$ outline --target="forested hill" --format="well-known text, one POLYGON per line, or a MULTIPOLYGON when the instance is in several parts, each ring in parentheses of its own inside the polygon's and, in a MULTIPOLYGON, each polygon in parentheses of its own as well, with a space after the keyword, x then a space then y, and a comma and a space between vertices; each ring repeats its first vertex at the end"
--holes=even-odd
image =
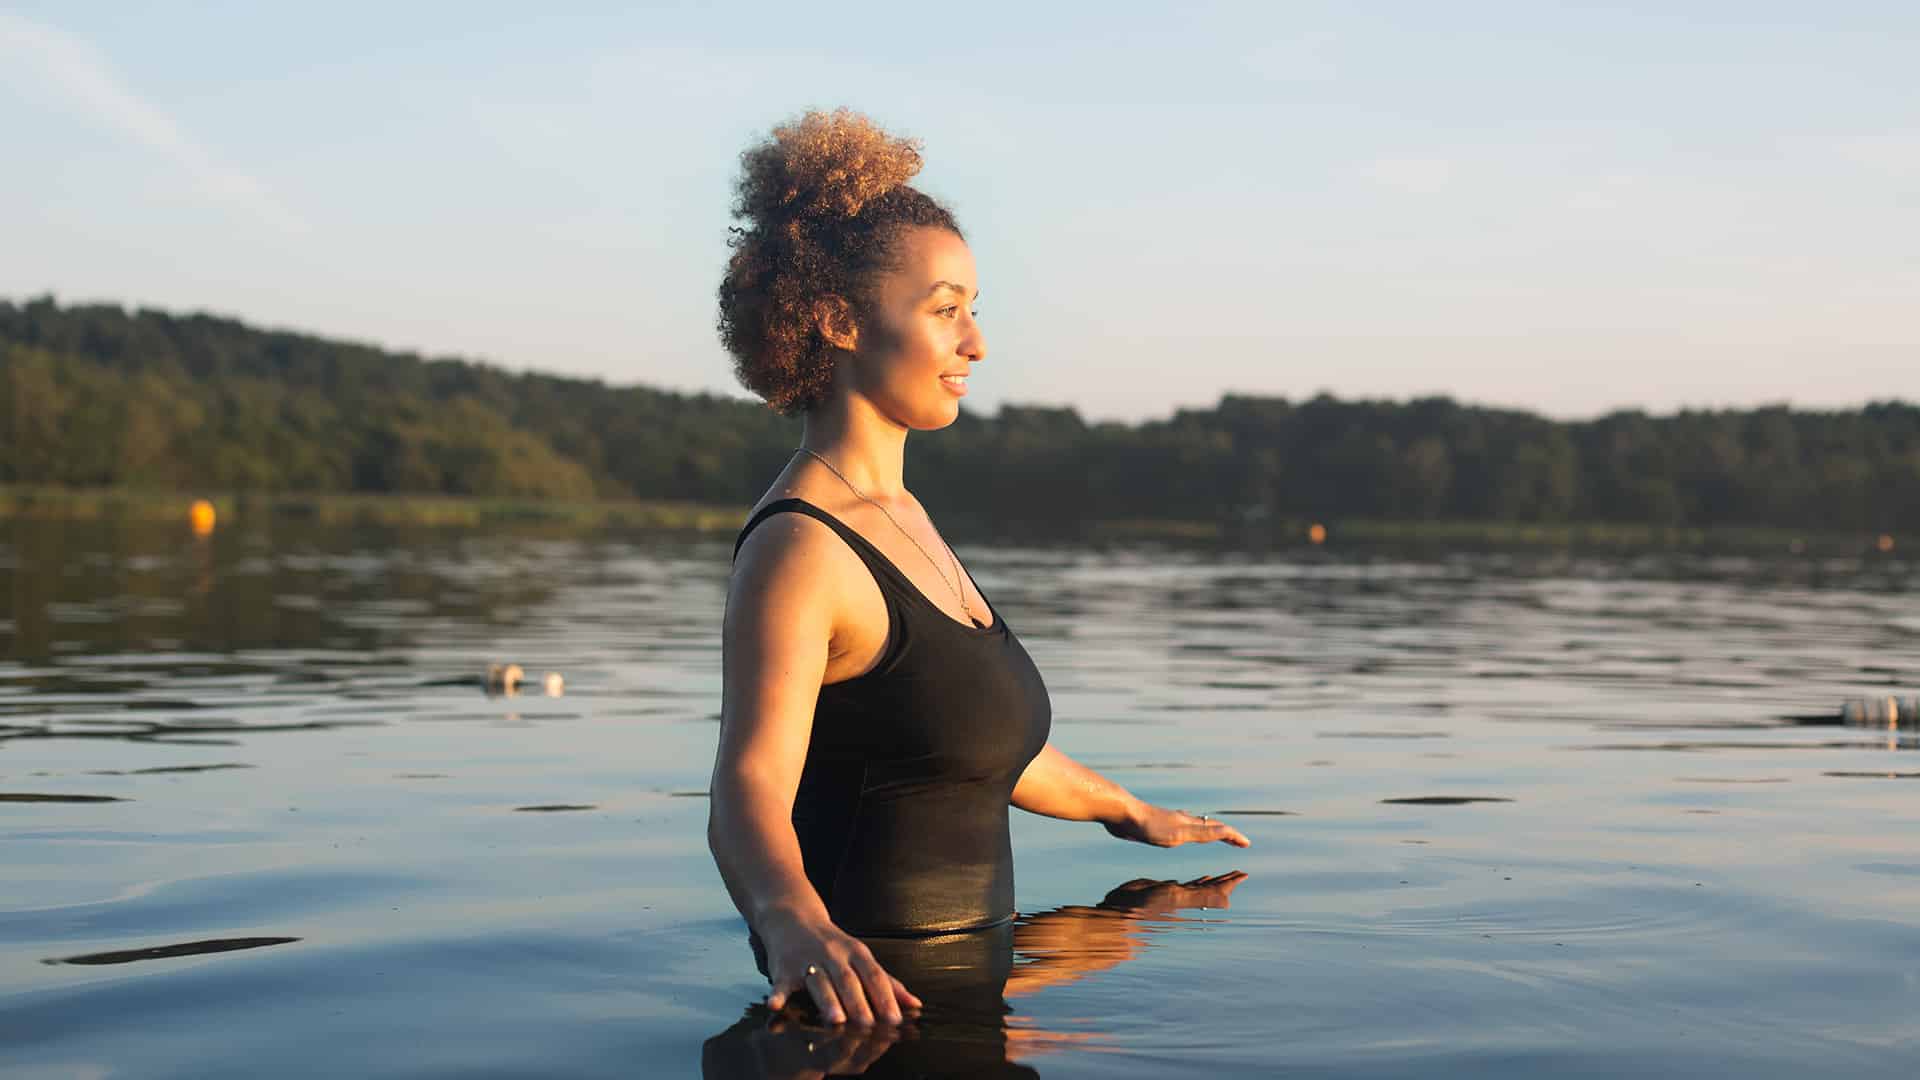
MULTIPOLYGON (((40 301, 0 303, 0 484, 98 486, 216 492, 420 492, 565 498, 655 498, 744 505, 756 498, 796 445, 799 424, 746 401, 496 369, 253 327, 229 319, 40 301)), ((1403 403, 1226 396, 1215 406, 1136 425, 1087 423, 1071 409, 1005 406, 991 419, 967 413, 948 431, 914 439, 908 480, 940 511, 1043 525, 1093 519, 1443 519, 1887 530, 1920 529, 1920 407, 1891 401, 1833 413, 1771 408, 1655 416, 1624 411, 1577 423, 1429 398, 1403 403)), ((1148 377, 1177 379, 1174 367, 1148 377)))

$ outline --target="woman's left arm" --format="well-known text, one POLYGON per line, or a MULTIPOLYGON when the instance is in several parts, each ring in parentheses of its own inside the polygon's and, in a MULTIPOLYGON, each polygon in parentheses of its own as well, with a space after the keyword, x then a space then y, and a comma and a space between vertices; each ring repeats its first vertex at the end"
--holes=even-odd
POLYGON ((1012 792, 1011 805, 1029 812, 1072 821, 1098 821, 1115 837, 1166 847, 1195 842, 1218 841, 1245 848, 1251 842, 1236 829, 1218 820, 1145 803, 1116 783, 1069 757, 1049 743, 1029 764, 1012 792))

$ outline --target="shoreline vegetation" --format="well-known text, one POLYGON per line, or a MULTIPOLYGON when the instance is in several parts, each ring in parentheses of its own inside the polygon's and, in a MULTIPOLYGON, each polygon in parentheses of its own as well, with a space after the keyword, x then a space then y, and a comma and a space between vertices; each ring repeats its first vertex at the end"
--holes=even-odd
POLYGON ((466 527, 520 523, 561 525, 580 528, 632 528, 707 531, 735 530, 745 523, 743 508, 664 500, 572 501, 525 498, 368 493, 188 493, 148 490, 0 486, 0 516, 53 520, 191 523, 193 503, 203 500, 212 506, 221 528, 263 521, 434 527, 466 527))
MULTIPOLYGON (((1225 394, 1216 405, 1133 424, 1086 420, 1071 408, 1005 404, 991 417, 965 410, 939 437, 915 445, 912 487, 958 536, 1293 543, 1318 524, 1328 541, 1460 544, 1892 551, 1920 530, 1920 405, 1885 400, 1846 410, 1698 410, 1658 416, 1627 409, 1576 422, 1432 397, 1401 402, 1225 394)), ((749 400, 525 372, 256 327, 212 315, 54 302, 0 300, 0 515, 162 518, 185 512, 166 501, 207 497, 222 522, 251 517, 459 525, 511 522, 731 530, 792 453, 802 425, 749 400)))
MULTIPOLYGON (((579 501, 397 494, 225 493, 204 495, 148 490, 0 486, 0 520, 17 519, 100 522, 191 530, 195 503, 203 499, 213 507, 220 529, 245 529, 270 524, 368 525, 421 528, 500 527, 558 528, 564 531, 666 530, 730 535, 745 523, 746 507, 657 500, 579 501)), ((1193 520, 1118 518, 1084 522, 1072 533, 1029 532, 1022 538, 1037 541, 1188 544, 1202 546, 1286 548, 1420 547, 1680 551, 1737 554, 1786 553, 1822 557, 1892 554, 1880 535, 1833 531, 1809 532, 1760 527, 1686 528, 1600 523, 1540 523, 1501 521, 1334 519, 1326 522, 1286 519, 1231 522, 1193 520)))

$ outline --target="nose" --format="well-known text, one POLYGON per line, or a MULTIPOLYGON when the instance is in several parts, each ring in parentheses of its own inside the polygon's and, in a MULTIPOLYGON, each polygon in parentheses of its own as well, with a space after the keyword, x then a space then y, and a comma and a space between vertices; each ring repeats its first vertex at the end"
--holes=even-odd
POLYGON ((973 362, 983 360, 987 352, 984 336, 978 322, 969 315, 967 323, 968 330, 959 343, 956 352, 973 362))

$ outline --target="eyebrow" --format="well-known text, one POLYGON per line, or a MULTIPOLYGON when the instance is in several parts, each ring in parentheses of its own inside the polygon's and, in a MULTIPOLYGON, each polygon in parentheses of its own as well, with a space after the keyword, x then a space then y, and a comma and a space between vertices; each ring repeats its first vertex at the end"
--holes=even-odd
MULTIPOLYGON (((943 280, 938 280, 929 288, 928 295, 945 290, 957 293, 964 299, 968 293, 965 287, 955 283, 943 280)), ((973 299, 978 300, 977 292, 973 299)))

